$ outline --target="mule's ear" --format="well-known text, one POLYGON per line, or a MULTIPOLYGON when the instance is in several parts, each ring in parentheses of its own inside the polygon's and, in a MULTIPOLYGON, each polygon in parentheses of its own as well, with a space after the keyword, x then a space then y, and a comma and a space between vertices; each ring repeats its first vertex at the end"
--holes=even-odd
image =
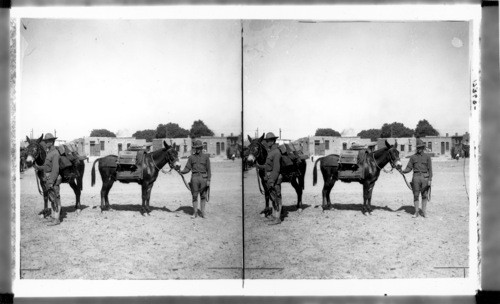
POLYGON ((26 142, 29 143, 30 143, 30 139, 27 135, 26 137, 26 142))
POLYGON ((250 141, 251 143, 252 139, 248 134, 247 136, 249 141, 250 141))
POLYGON ((166 142, 164 139, 163 144, 166 149, 169 149, 170 147, 166 142))
POLYGON ((386 139, 385 142, 386 147, 390 149, 391 147, 391 146, 386 139))
POLYGON ((259 141, 260 141, 264 140, 265 134, 264 132, 260 138, 259 137, 259 141))
POLYGON ((43 139, 43 132, 41 136, 38 140, 37 138, 37 143, 40 143, 43 139))

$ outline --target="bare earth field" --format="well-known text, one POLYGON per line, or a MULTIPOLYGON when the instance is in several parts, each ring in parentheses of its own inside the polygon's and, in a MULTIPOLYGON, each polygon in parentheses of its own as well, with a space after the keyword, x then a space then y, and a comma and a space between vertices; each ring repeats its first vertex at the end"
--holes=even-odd
MULTIPOLYGON (((372 200, 373 212, 371 216, 362 214, 362 186, 358 183, 336 183, 331 194, 333 209, 323 212, 321 206, 322 177, 318 167, 319 183, 312 187, 313 164, 309 159, 303 201, 306 207, 301 213, 296 210, 296 195, 290 184, 282 184, 283 203, 286 216, 281 225, 269 226, 266 219, 258 214, 264 207, 264 197, 260 194, 254 169, 245 174, 245 277, 249 279, 380 279, 403 278, 464 278, 464 270, 460 268, 435 268, 440 267, 468 267, 469 204, 464 186, 463 159, 459 161, 433 158, 434 174, 431 201, 427 206, 428 217, 413 219, 413 195, 404 183, 402 176, 396 170, 391 174, 382 172, 374 188, 372 200)), ((468 158, 465 168, 468 188, 468 158)), ((405 175, 411 181, 412 173, 405 175)), ((408 159, 403 159, 404 168, 408 159)))
MULTIPOLYGON (((61 185, 61 194, 63 222, 57 226, 47 226, 47 220, 39 218, 37 214, 43 207, 43 199, 38 193, 32 168, 22 175, 20 197, 21 238, 20 242, 21 258, 20 278, 30 279, 241 279, 242 252, 241 161, 212 160, 213 172, 210 201, 207 205, 208 219, 191 219, 192 209, 191 196, 177 173, 165 174, 161 173, 152 190, 150 205, 152 209, 151 216, 142 216, 139 211, 141 204, 141 190, 139 185, 115 183, 109 195, 111 207, 115 210, 102 213, 99 209, 101 181, 96 163, 96 185, 91 188, 91 162, 86 165, 81 203, 84 210, 78 215, 74 209, 75 196, 68 184, 61 185)), ((186 160, 181 160, 183 168, 186 160)))
MULTIPOLYGON (((312 186, 312 163, 308 161, 305 192, 303 199, 306 208, 300 213, 295 209, 296 196, 291 186, 285 183, 282 188, 285 218, 281 225, 269 226, 268 221, 259 214, 264 206, 264 197, 259 193, 254 169, 245 173, 244 229, 245 237, 245 279, 379 279, 402 278, 460 278, 464 276, 464 268, 438 268, 440 267, 468 267, 469 206, 464 186, 463 161, 434 159, 434 175, 431 201, 428 206, 428 218, 411 219, 413 211, 412 194, 406 187, 400 174, 395 171, 391 174, 382 173, 375 186, 372 202, 374 210, 371 216, 361 214, 362 190, 361 184, 337 182, 332 191, 333 210, 323 212, 321 208, 322 177, 316 186, 312 186)), ((98 173, 96 186, 90 187, 91 162, 86 165, 82 198, 83 211, 78 216, 74 208, 74 194, 68 185, 62 185, 63 223, 58 226, 50 226, 36 214, 43 208, 43 199, 37 192, 33 169, 22 175, 20 211, 21 221, 21 278, 34 279, 241 279, 242 256, 241 162, 212 160, 213 174, 210 201, 208 205, 208 219, 189 219, 192 212, 190 196, 177 173, 161 174, 153 189, 151 201, 152 211, 151 216, 140 216, 141 193, 139 185, 115 183, 110 193, 110 202, 114 211, 101 213, 99 208, 101 180, 98 173)), ((468 159, 465 170, 468 184, 468 159)))

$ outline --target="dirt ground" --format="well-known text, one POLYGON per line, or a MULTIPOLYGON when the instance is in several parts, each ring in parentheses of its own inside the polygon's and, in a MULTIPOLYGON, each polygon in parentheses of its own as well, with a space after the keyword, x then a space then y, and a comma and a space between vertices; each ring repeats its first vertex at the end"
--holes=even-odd
MULTIPOLYGON (((213 159, 212 164, 212 180, 210 201, 207 208, 208 218, 191 220, 192 209, 191 196, 177 173, 165 174, 161 173, 153 188, 150 205, 153 209, 150 216, 140 215, 141 194, 140 185, 115 183, 109 195, 112 211, 101 213, 99 206, 101 181, 96 165, 97 183, 91 188, 91 171, 92 161, 86 165, 81 203, 84 209, 78 216, 74 209, 75 196, 68 184, 61 185, 61 193, 63 222, 57 226, 48 226, 46 220, 39 218, 37 214, 43 207, 43 198, 38 194, 33 169, 22 175, 20 197, 21 238, 20 242, 21 258, 21 278, 31 279, 241 279, 242 251, 241 162, 213 159)), ((187 160, 181 160, 182 168, 187 160)))
MULTIPOLYGON (((434 174, 431 201, 428 205, 428 217, 413 219, 413 199, 411 191, 405 186, 402 176, 396 171, 391 174, 382 172, 374 188, 372 202, 374 210, 371 216, 362 215, 362 186, 358 183, 336 183, 331 194, 333 209, 323 212, 321 206, 322 177, 318 167, 319 183, 313 187, 312 182, 313 162, 308 161, 305 190, 303 197, 304 211, 298 212, 296 208, 296 194, 290 184, 283 184, 282 190, 285 218, 281 225, 269 226, 266 219, 258 214, 264 207, 264 197, 259 193, 254 169, 248 172, 245 178, 245 277, 251 279, 380 279, 403 278, 464 278, 464 268, 437 268, 442 267, 468 267, 469 204, 464 186, 463 161, 433 158, 434 174)), ((466 179, 468 189, 468 160, 466 160, 466 179)), ((405 167, 408 158, 401 161, 405 167)), ((411 173, 406 177, 411 182, 411 173)), ((465 275, 469 276, 466 268, 465 275)))
MULTIPOLYGON (((400 174, 395 171, 391 174, 382 173, 374 188, 372 203, 374 211, 370 217, 361 214, 362 188, 360 184, 337 182, 332 191, 333 210, 323 212, 321 208, 321 189, 323 184, 321 174, 318 185, 312 186, 313 163, 308 161, 305 192, 303 198, 305 208, 301 213, 295 209, 296 195, 290 184, 282 186, 285 218, 281 225, 269 226, 266 218, 262 218, 259 213, 264 208, 264 197, 259 193, 254 169, 245 173, 244 227, 245 245, 245 279, 378 279, 401 278, 460 278, 464 276, 464 268, 439 268, 441 267, 468 267, 469 208, 464 185, 464 161, 434 159, 434 173, 432 199, 428 206, 428 218, 412 219, 412 194, 406 187, 400 174)), ((213 161, 211 197, 208 207, 208 219, 189 219, 192 212, 190 196, 177 173, 161 174, 153 189, 151 201, 152 215, 146 218, 140 214, 140 189, 138 185, 116 183, 110 193, 110 202, 114 210, 101 214, 99 207, 101 179, 98 173, 96 186, 90 187, 90 173, 92 162, 86 165, 82 198, 83 211, 78 216, 74 208, 74 194, 68 185, 62 185, 63 221, 61 225, 52 227, 37 215, 43 205, 43 200, 37 192, 33 170, 28 170, 21 178, 21 278, 31 279, 238 279, 242 277, 243 256, 241 194, 241 162, 213 161)), ((468 187, 468 159, 465 173, 468 187)))

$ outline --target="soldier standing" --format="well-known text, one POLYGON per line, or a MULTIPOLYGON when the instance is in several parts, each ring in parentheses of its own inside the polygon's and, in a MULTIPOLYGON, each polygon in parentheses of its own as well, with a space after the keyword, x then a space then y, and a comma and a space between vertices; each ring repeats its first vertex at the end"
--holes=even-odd
POLYGON ((44 138, 43 142, 45 142, 47 154, 45 161, 41 169, 43 170, 45 179, 45 191, 47 191, 52 204, 52 208, 54 212, 54 216, 53 223, 55 225, 60 224, 60 213, 61 209, 60 194, 60 185, 62 181, 62 178, 59 173, 59 160, 60 156, 54 144, 57 137, 54 137, 51 133, 47 133, 44 138))
POLYGON ((401 173, 407 173, 413 170, 412 188, 414 197, 415 214, 412 216, 415 218, 419 216, 419 193, 422 197, 422 213, 425 218, 426 216, 426 208, 428 200, 428 196, 433 174, 432 169, 432 163, 430 155, 424 153, 425 143, 421 139, 417 139, 417 152, 411 156, 406 168, 401 173))
POLYGON ((194 154, 190 155, 184 169, 179 173, 184 174, 192 171, 190 186, 192 194, 192 200, 194 212, 192 218, 196 218, 198 215, 198 195, 200 195, 201 203, 200 201, 201 209, 201 217, 206 218, 205 206, 207 201, 207 193, 210 186, 211 174, 210 162, 209 155, 202 153, 203 145, 200 140, 195 140, 192 147, 195 150, 194 154))
POLYGON ((266 183, 269 191, 274 208, 274 223, 272 224, 277 224, 281 223, 281 208, 282 204, 281 199, 281 189, 282 175, 280 174, 281 164, 281 153, 278 148, 278 144, 276 142, 277 137, 271 132, 267 133, 265 138, 267 145, 268 151, 268 155, 264 166, 265 170, 266 183))

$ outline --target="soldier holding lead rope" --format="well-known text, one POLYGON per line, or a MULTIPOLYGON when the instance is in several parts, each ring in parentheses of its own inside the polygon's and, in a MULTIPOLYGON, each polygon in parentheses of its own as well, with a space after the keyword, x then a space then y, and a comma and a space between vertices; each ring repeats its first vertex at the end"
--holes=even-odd
POLYGON ((411 156, 406 168, 401 173, 407 173, 413 170, 413 178, 411 183, 414 199, 415 212, 413 216, 415 218, 419 217, 419 196, 421 193, 422 199, 422 213, 423 217, 427 216, 426 210, 430 188, 431 186, 433 174, 432 169, 432 162, 429 154, 424 153, 425 143, 421 139, 417 139, 417 152, 411 156))
POLYGON ((195 219, 198 215, 198 194, 200 197, 201 217, 207 218, 205 209, 207 200, 207 193, 210 186, 211 174, 210 162, 209 155, 202 153, 203 145, 200 140, 195 140, 192 147, 195 151, 194 154, 190 155, 184 169, 179 173, 184 174, 192 171, 190 186, 192 194, 192 200, 194 212, 192 218, 195 219))

